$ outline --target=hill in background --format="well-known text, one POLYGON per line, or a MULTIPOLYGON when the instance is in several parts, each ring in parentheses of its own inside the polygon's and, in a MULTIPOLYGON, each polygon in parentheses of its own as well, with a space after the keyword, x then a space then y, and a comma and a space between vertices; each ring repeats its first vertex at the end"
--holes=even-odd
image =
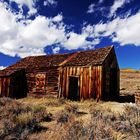
POLYGON ((121 69, 120 72, 120 94, 123 95, 133 95, 138 92, 140 92, 140 70, 134 70, 129 68, 127 69, 121 69))

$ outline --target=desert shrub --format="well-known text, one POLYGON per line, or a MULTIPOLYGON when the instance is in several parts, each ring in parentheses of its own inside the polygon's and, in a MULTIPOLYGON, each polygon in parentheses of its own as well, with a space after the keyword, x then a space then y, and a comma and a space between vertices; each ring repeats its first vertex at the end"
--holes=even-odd
POLYGON ((63 104, 64 103, 63 100, 50 97, 49 97, 47 101, 47 103, 46 101, 44 105, 46 106, 57 107, 63 104))
POLYGON ((102 111, 101 113, 102 108, 98 105, 96 104, 98 103, 93 103, 95 104, 91 104, 89 107, 89 111, 92 117, 92 118, 96 118, 97 117, 102 116, 102 111))
POLYGON ((126 105, 124 106, 125 110, 125 115, 127 122, 128 122, 132 132, 132 135, 133 133, 136 137, 140 137, 140 110, 139 106, 133 105, 126 105))
POLYGON ((64 98, 60 98, 58 99, 60 104, 62 105, 66 103, 66 100, 64 98))
POLYGON ((109 125, 116 120, 116 119, 112 113, 111 113, 109 109, 108 111, 96 109, 93 110, 93 107, 92 109, 91 122, 89 126, 88 133, 89 133, 88 135, 89 139, 101 139, 99 140, 108 139, 113 139, 112 136, 113 138, 112 133, 112 127, 109 125))
POLYGON ((14 139, 22 139, 20 138, 26 139, 27 137, 27 136, 29 133, 29 129, 25 128, 23 130, 23 127, 21 127, 18 125, 17 125, 14 123, 9 119, 7 121, 6 119, 3 123, 3 130, 2 128, 3 132, 2 134, 1 132, 0 139, 6 139, 4 140, 10 139, 10 137, 14 139), (25 130, 27 133, 26 132, 27 135, 25 135, 25 130))
POLYGON ((93 124, 92 125, 89 130, 89 137, 88 135, 89 139, 93 139, 106 140, 106 139, 109 140, 113 140, 112 131, 111 127, 103 122, 101 119, 100 121, 96 121, 98 122, 93 124))
POLYGON ((64 111, 68 111, 66 112, 76 114, 78 113, 78 105, 72 104, 67 104, 64 109, 66 110, 64 111))
POLYGON ((65 136, 67 140, 82 140, 86 139, 87 133, 87 129, 83 124, 83 122, 79 121, 73 121, 72 123, 66 124, 68 125, 67 134, 66 136, 65 136))
POLYGON ((3 99, 0 99, 2 106, 0 109, 0 110, 4 112, 2 114, 0 117, 0 125, 2 125, 2 127, 0 127, 0 139, 8 139, 12 138, 12 139, 16 138, 21 139, 27 139, 27 136, 32 133, 35 132, 40 131, 43 129, 40 125, 39 123, 44 120, 47 120, 47 118, 50 118, 50 114, 47 113, 45 107, 40 105, 41 106, 29 106, 18 102, 13 100, 6 99, 4 99, 4 101, 1 101, 3 99), (8 101, 5 105, 4 102, 5 101, 9 100, 8 101))
POLYGON ((11 103, 13 100, 9 98, 3 97, 4 98, 0 98, 0 107, 2 107, 6 105, 7 103, 11 103))
POLYGON ((43 116, 43 120, 41 121, 50 122, 55 118, 53 118, 53 114, 49 113, 48 113, 43 116))
POLYGON ((32 110, 33 116, 36 120, 38 122, 42 121, 43 119, 44 121, 44 117, 45 119, 48 115, 48 112, 47 114, 45 106, 39 105, 34 105, 33 107, 32 105, 32 110))
POLYGON ((32 111, 35 113, 40 113, 40 111, 41 111, 45 112, 46 108, 45 106, 39 105, 35 105, 33 106, 32 107, 32 111))
MULTIPOLYGON (((83 117, 77 115, 79 112, 79 107, 83 109, 84 105, 80 106, 80 102, 78 105, 74 102, 69 102, 69 101, 64 104, 66 104, 63 110, 61 110, 54 114, 48 113, 46 111, 47 108, 43 105, 26 105, 10 99, 4 98, 4 100, 0 99, 0 111, 2 112, 0 115, 0 139, 4 140, 13 139, 19 139, 23 140, 30 139, 46 139, 51 140, 55 139, 68 140, 85 140, 89 139, 90 140, 94 139, 101 140, 111 140, 140 139, 140 108, 134 104, 126 104, 124 107, 124 112, 116 113, 109 109, 104 108, 98 104, 93 102, 88 104, 88 110, 90 111, 86 114, 91 116, 91 120, 88 115, 89 122, 84 122, 87 120, 83 117), (41 125, 43 120, 48 122, 53 120, 52 119, 56 120, 51 124, 45 123, 45 125, 41 125)), ((54 105, 62 104, 65 102, 59 103, 62 101, 57 100, 54 105)), ((51 99, 51 102, 55 99, 51 99)), ((50 103, 50 98, 49 101, 50 103)))
POLYGON ((63 111, 59 111, 56 115, 57 124, 58 123, 64 123, 68 122, 69 118, 69 115, 66 111, 62 110, 63 111))
POLYGON ((134 105, 126 105, 123 113, 121 114, 112 112, 111 110, 107 109, 106 110, 97 108, 91 107, 90 111, 91 113, 91 122, 88 130, 90 140, 91 139, 111 139, 111 140, 119 138, 119 136, 123 139, 139 139, 140 137, 140 109, 138 106, 134 105))
POLYGON ((33 123, 36 123, 35 119, 34 121, 34 117, 32 113, 33 112, 29 112, 27 113, 23 113, 16 116, 13 120, 14 124, 20 127, 20 128, 24 128, 29 125, 33 123))

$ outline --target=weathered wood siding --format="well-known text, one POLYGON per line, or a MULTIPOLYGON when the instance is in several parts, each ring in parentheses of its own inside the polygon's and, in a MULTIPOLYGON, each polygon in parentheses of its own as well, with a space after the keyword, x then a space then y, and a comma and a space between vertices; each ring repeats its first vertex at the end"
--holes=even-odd
POLYGON ((75 76, 80 77, 77 79, 79 79, 78 83, 79 87, 80 99, 86 99, 93 98, 100 99, 102 95, 102 66, 91 66, 87 67, 77 66, 71 66, 73 67, 68 67, 60 68, 60 76, 59 78, 60 82, 61 92, 60 96, 67 98, 68 98, 69 84, 69 76, 75 76))
POLYGON ((18 62, 14 65, 8 68, 1 74, 0 81, 0 96, 4 96, 16 98, 26 94, 28 89, 29 95, 50 95, 68 98, 71 99, 85 99, 93 98, 99 100, 109 100, 119 95, 119 68, 116 57, 114 47, 108 47, 92 51, 88 51, 80 52, 73 54, 55 55, 47 56, 29 57, 18 62), (24 69, 26 71, 17 71, 20 69, 24 69), (75 97, 71 94, 74 93, 75 97), (9 73, 13 73, 10 76, 9 73), (71 84, 75 82, 77 84, 71 84), (73 96, 72 98, 69 96, 73 96), (77 89, 75 90, 72 89, 77 89))
POLYGON ((36 94, 40 95, 38 94, 48 95, 48 94, 57 96, 58 94, 58 89, 59 83, 58 85, 59 72, 58 67, 52 67, 54 68, 50 68, 43 70, 35 70, 31 72, 27 72, 26 74, 28 86, 29 94, 36 94), (39 91, 38 89, 37 78, 38 75, 44 75, 44 81, 42 78, 42 89, 41 87, 39 91))
POLYGON ((116 55, 114 49, 112 49, 108 56, 106 58, 102 66, 103 67, 102 72, 103 70, 102 77, 102 83, 103 89, 102 87, 103 91, 102 91, 103 93, 103 100, 108 100, 116 98, 119 96, 120 79, 120 72, 119 67, 117 61, 116 55), (112 76, 112 71, 114 71, 114 73, 112 76))
POLYGON ((0 78, 0 94, 1 98, 2 96, 9 97, 9 93, 10 81, 10 77, 2 77, 4 78, 0 78))
POLYGON ((8 76, 2 77, 0 77, 0 95, 2 98, 2 96, 14 98, 21 98, 27 96, 27 83, 25 75, 25 71, 23 70, 19 70, 21 71, 16 71, 16 72, 8 76))

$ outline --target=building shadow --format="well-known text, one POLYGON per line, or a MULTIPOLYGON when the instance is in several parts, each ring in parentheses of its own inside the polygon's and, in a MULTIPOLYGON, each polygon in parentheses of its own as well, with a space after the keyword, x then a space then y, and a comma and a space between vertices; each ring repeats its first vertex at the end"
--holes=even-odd
POLYGON ((131 103, 129 102, 135 103, 135 96, 133 95, 123 95, 125 96, 121 95, 123 96, 119 96, 114 100, 120 103, 131 103))

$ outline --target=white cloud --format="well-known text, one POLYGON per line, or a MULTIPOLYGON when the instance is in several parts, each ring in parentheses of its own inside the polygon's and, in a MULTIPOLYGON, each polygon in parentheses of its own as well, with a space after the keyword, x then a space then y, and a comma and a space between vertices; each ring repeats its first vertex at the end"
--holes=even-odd
MULTIPOLYGON (((51 45, 55 44, 59 44, 66 49, 72 50, 70 49, 85 48, 92 46, 90 45, 94 45, 97 43, 97 39, 94 43, 94 41, 89 41, 88 42, 87 37, 89 37, 89 33, 82 31, 80 35, 72 31, 68 33, 67 34, 66 28, 69 26, 66 26, 63 22, 63 17, 60 13, 56 17, 48 18, 44 16, 39 16, 38 14, 34 20, 30 20, 24 19, 20 21, 17 21, 18 17, 20 17, 15 14, 2 3, 0 1, 0 45, 1 43, 0 51, 1 53, 12 56, 19 55, 17 56, 23 57, 31 55, 38 55, 45 54, 44 52, 44 48, 51 45)), ((58 48, 54 48, 54 53, 59 51, 58 48)))
POLYGON ((94 12, 95 4, 91 3, 93 4, 89 5, 87 13, 93 13, 94 12))
POLYGON ((140 45, 140 38, 139 40, 140 32, 140 11, 134 15, 127 17, 123 19, 119 17, 109 22, 105 23, 101 22, 95 25, 87 25, 85 24, 81 30, 81 33, 78 34, 73 31, 67 32, 66 28, 69 27, 63 23, 63 17, 60 13, 54 17, 50 18, 43 16, 36 16, 35 20, 30 20, 24 19, 21 21, 17 21, 18 16, 9 9, 1 2, 0 3, 0 45, 1 43, 0 51, 1 53, 12 56, 19 55, 17 56, 23 57, 31 55, 39 55, 44 54, 44 48, 51 45, 58 44, 59 46, 52 49, 53 53, 58 53, 62 47, 69 50, 81 48, 86 49, 94 46, 100 43, 100 39, 103 37, 109 37, 113 42, 118 42, 122 45, 131 44, 138 46, 140 45))
POLYGON ((93 3, 90 5, 89 6, 87 12, 89 14, 95 13, 99 13, 103 15, 103 16, 107 16, 105 15, 106 11, 105 13, 106 9, 106 7, 102 6, 102 2, 103 4, 104 0, 99 0, 99 2, 95 4, 93 3))
POLYGON ((83 28, 83 32, 81 34, 77 34, 73 32, 71 32, 68 34, 67 35, 67 40, 65 40, 62 44, 66 49, 70 50, 75 49, 82 48, 84 49, 93 47, 99 43, 101 41, 98 39, 93 39, 93 41, 88 41, 87 38, 90 37, 90 34, 86 32, 85 31, 83 28))
POLYGON ((110 17, 114 16, 116 12, 118 9, 118 8, 122 8, 120 7, 125 6, 123 5, 130 2, 130 0, 115 0, 113 4, 110 9, 110 14, 109 15, 110 17))
POLYGON ((44 54, 44 50, 45 46, 51 45, 55 43, 59 43, 63 41, 65 37, 65 28, 62 22, 61 23, 62 17, 63 16, 59 14, 59 15, 53 18, 47 18, 43 16, 38 16, 33 20, 27 20, 19 22, 17 22, 17 16, 8 9, 9 10, 6 9, 4 4, 0 2, 0 45, 1 43, 0 52, 1 52, 7 55, 13 56, 17 55, 21 57, 24 57, 30 55, 35 55, 44 54), (26 24, 23 23, 25 22, 26 24))
POLYGON ((57 6, 57 1, 53 0, 48 0, 44 1, 44 6, 57 6))
POLYGON ((115 41, 119 42, 123 45, 128 44, 136 44, 134 45, 139 46, 140 44, 140 38, 139 40, 140 34, 140 23, 139 25, 140 21, 140 12, 135 15, 123 20, 120 20, 118 24, 120 25, 118 26, 116 31, 116 35, 117 36, 113 37, 113 41, 115 41))
POLYGON ((0 65, 0 70, 2 70, 6 68, 7 67, 1 66, 0 65))
POLYGON ((137 46, 139 46, 140 44, 140 40, 139 38, 140 34, 139 30, 140 32, 140 12, 139 12, 134 15, 123 19, 117 18, 112 21, 111 21, 107 23, 100 23, 94 26, 94 32, 93 30, 94 37, 98 37, 96 38, 108 36, 109 37, 113 40, 111 41, 118 42, 122 45, 133 44, 137 46))
POLYGON ((17 3, 20 9, 22 9, 22 6, 25 5, 29 8, 29 10, 28 14, 31 15, 36 13, 37 11, 35 7, 35 2, 37 1, 33 0, 11 0, 9 1, 17 3))
POLYGON ((63 20, 63 16, 60 14, 59 14, 53 18, 54 23, 55 22, 59 22, 63 20))
POLYGON ((63 45, 66 46, 64 47, 70 50, 73 49, 77 49, 81 47, 81 46, 85 46, 87 44, 86 41, 85 42, 87 36, 84 34, 80 35, 79 33, 79 35, 73 32, 72 32, 68 34, 68 40, 67 38, 66 43, 65 41, 63 45))

